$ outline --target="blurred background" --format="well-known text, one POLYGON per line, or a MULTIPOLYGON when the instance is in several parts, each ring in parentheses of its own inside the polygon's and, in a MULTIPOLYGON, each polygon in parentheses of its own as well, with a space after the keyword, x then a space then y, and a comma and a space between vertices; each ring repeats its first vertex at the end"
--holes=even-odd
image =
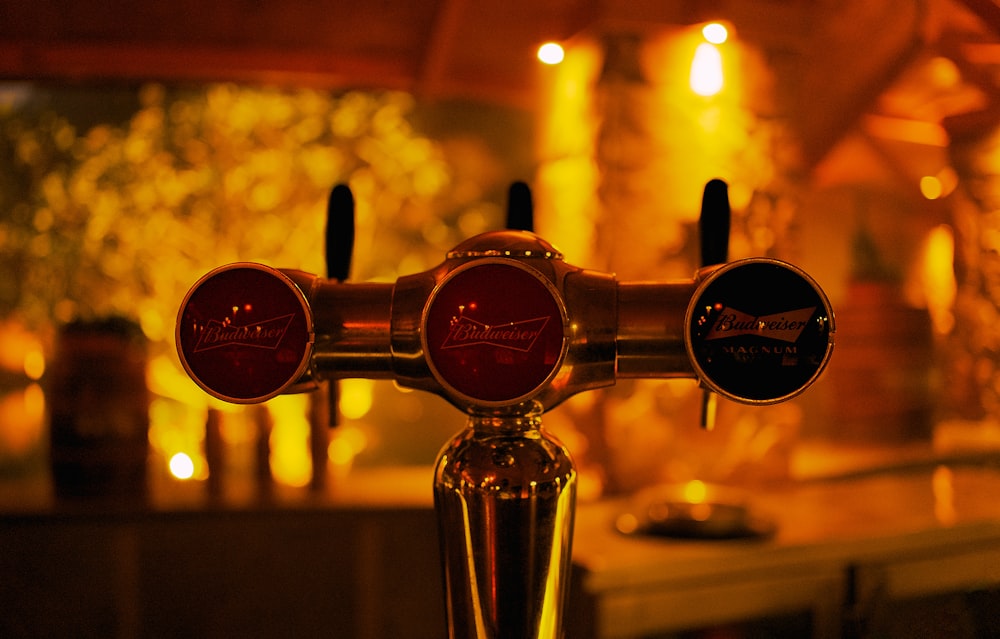
POLYGON ((615 499, 654 485, 699 482, 764 491, 811 479, 1000 450, 1000 236, 996 176, 1000 160, 1000 7, 989 0, 808 0, 631 2, 589 0, 477 3, 460 0, 325 3, 314 0, 175 2, 2 0, 0 14, 0 496, 9 513, 60 512, 55 446, 73 461, 94 453, 79 442, 100 438, 120 466, 138 458, 137 475, 115 478, 157 513, 267 505, 430 504, 430 468, 441 446, 465 420, 442 400, 370 380, 341 381, 338 428, 319 427, 312 395, 280 397, 258 408, 214 403, 186 377, 174 351, 174 319, 184 294, 201 275, 219 265, 243 259, 322 274, 326 199, 334 184, 349 184, 357 202, 357 236, 350 280, 387 282, 435 266, 459 240, 503 226, 508 185, 525 180, 534 192, 536 230, 577 266, 615 273, 623 281, 690 279, 698 265, 697 221, 703 185, 716 176, 728 181, 733 212, 730 258, 769 256, 789 260, 810 273, 829 295, 837 314, 837 347, 824 377, 795 401, 763 409, 724 404, 711 438, 697 429, 700 393, 694 381, 633 381, 575 397, 544 418, 578 459, 583 502, 615 499), (78 392, 93 361, 119 384, 111 394, 78 392))

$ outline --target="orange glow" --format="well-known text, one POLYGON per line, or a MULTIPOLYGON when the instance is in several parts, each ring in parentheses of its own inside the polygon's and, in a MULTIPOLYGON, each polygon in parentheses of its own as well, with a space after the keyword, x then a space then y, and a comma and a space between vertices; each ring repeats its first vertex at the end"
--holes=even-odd
POLYGON ((32 383, 20 391, 13 391, 0 397, 0 457, 5 455, 18 456, 25 455, 42 443, 45 426, 45 399, 44 392, 39 384, 32 383))
POLYGON ((935 517, 939 524, 946 526, 952 526, 957 519, 957 515, 954 500, 954 477, 951 469, 945 466, 937 466, 934 471, 932 477, 932 491, 934 499, 934 511, 935 517))
POLYGON ((44 354, 39 347, 28 351, 24 356, 23 369, 28 378, 35 381, 39 380, 44 374, 46 366, 44 354))
POLYGON ((42 344, 39 338, 17 322, 9 321, 0 325, 0 368, 15 373, 23 373, 33 380, 39 380, 44 372, 45 364, 42 344))
POLYGON ((941 182, 936 176, 925 176, 920 179, 919 185, 921 193, 927 200, 934 200, 941 197, 943 190, 941 182))
POLYGON ((955 86, 961 82, 961 74, 956 64, 951 60, 942 56, 937 56, 931 60, 929 66, 932 80, 936 86, 944 88, 955 86))
POLYGON ((947 132, 941 124, 925 122, 914 119, 871 114, 863 115, 861 120, 865 128, 875 136, 886 139, 930 146, 945 148, 949 145, 949 137, 947 132))
POLYGON ((955 170, 951 166, 946 166, 939 171, 936 176, 940 183, 942 188, 942 196, 948 196, 958 187, 958 176, 955 170))
POLYGON ((713 512, 713 506, 706 503, 696 503, 690 508, 689 513, 692 520, 699 521, 707 521, 713 512))
POLYGON ((941 334, 949 334, 954 324, 953 308, 957 292, 957 285, 954 268, 955 241, 953 231, 949 225, 940 225, 932 229, 925 241, 923 249, 921 278, 926 305, 936 333, 941 334))

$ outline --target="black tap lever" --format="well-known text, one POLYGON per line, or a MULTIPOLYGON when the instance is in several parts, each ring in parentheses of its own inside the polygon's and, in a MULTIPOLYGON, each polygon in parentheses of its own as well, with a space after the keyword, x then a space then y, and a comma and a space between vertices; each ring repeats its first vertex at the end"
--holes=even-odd
MULTIPOLYGON (((728 262, 728 249, 731 220, 731 213, 727 183, 720 179, 713 179, 705 184, 699 221, 699 228, 701 251, 701 267, 707 267, 728 262)), ((703 390, 700 426, 706 430, 712 430, 715 424, 718 396, 710 390, 703 390)))
MULTIPOLYGON (((355 204, 351 189, 345 184, 338 184, 332 189, 328 200, 325 239, 325 252, 328 277, 342 283, 349 277, 352 258, 355 232, 355 204)), ((337 380, 331 380, 327 382, 328 402, 327 410, 329 427, 338 426, 339 416, 338 406, 339 390, 337 380)))
POLYGON ((720 179, 712 179, 706 185, 704 189, 699 225, 701 249, 701 266, 709 266, 728 262, 728 251, 731 214, 727 183, 720 179))
POLYGON ((353 196, 349 187, 344 184, 338 184, 332 190, 328 200, 326 232, 325 238, 326 244, 327 277, 343 282, 348 278, 351 264, 355 232, 354 213, 355 206, 353 196))
POLYGON ((510 230, 534 231, 532 194, 529 186, 524 182, 516 181, 509 186, 506 228, 510 230))

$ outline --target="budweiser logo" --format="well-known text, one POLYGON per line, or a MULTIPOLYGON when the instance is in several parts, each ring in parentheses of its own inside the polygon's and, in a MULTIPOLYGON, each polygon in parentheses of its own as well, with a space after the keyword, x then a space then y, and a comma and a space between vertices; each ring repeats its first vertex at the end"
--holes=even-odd
POLYGON ((817 307, 809 307, 771 315, 755 316, 727 307, 721 313, 706 336, 705 340, 718 339, 746 335, 755 335, 792 343, 796 342, 815 311, 817 307))
POLYGON ((542 317, 516 322, 493 326, 464 317, 460 317, 452 321, 447 337, 441 345, 441 349, 450 349, 471 346, 481 344, 486 344, 523 352, 529 352, 550 318, 542 317))
POLYGON ((226 321, 210 320, 201 331, 193 352, 198 352, 225 346, 243 346, 268 349, 275 349, 284 337, 295 314, 289 314, 264 321, 242 326, 235 326, 226 321))

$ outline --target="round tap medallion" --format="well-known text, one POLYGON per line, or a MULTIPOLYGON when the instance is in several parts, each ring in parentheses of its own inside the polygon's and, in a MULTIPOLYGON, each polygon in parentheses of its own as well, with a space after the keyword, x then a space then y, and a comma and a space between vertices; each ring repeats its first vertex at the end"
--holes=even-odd
POLYGON ((689 355, 700 380, 711 389, 731 399, 745 403, 772 403, 788 399, 810 386, 827 364, 833 348, 834 316, 826 296, 814 281, 798 268, 774 259, 755 258, 730 263, 713 272, 697 290, 688 309, 686 343, 689 355))
POLYGON ((298 379, 307 368, 311 352, 312 330, 308 304, 299 288, 280 271, 259 264, 242 263, 221 267, 207 274, 192 287, 181 306, 176 329, 177 352, 187 372, 207 393, 233 403, 262 402, 279 394, 298 379))
POLYGON ((430 297, 424 313, 423 343, 433 375, 445 388, 463 402, 473 406, 491 406, 512 405, 529 399, 556 375, 562 361, 565 347, 563 310, 552 284, 534 269, 510 259, 481 259, 452 271, 430 297))

